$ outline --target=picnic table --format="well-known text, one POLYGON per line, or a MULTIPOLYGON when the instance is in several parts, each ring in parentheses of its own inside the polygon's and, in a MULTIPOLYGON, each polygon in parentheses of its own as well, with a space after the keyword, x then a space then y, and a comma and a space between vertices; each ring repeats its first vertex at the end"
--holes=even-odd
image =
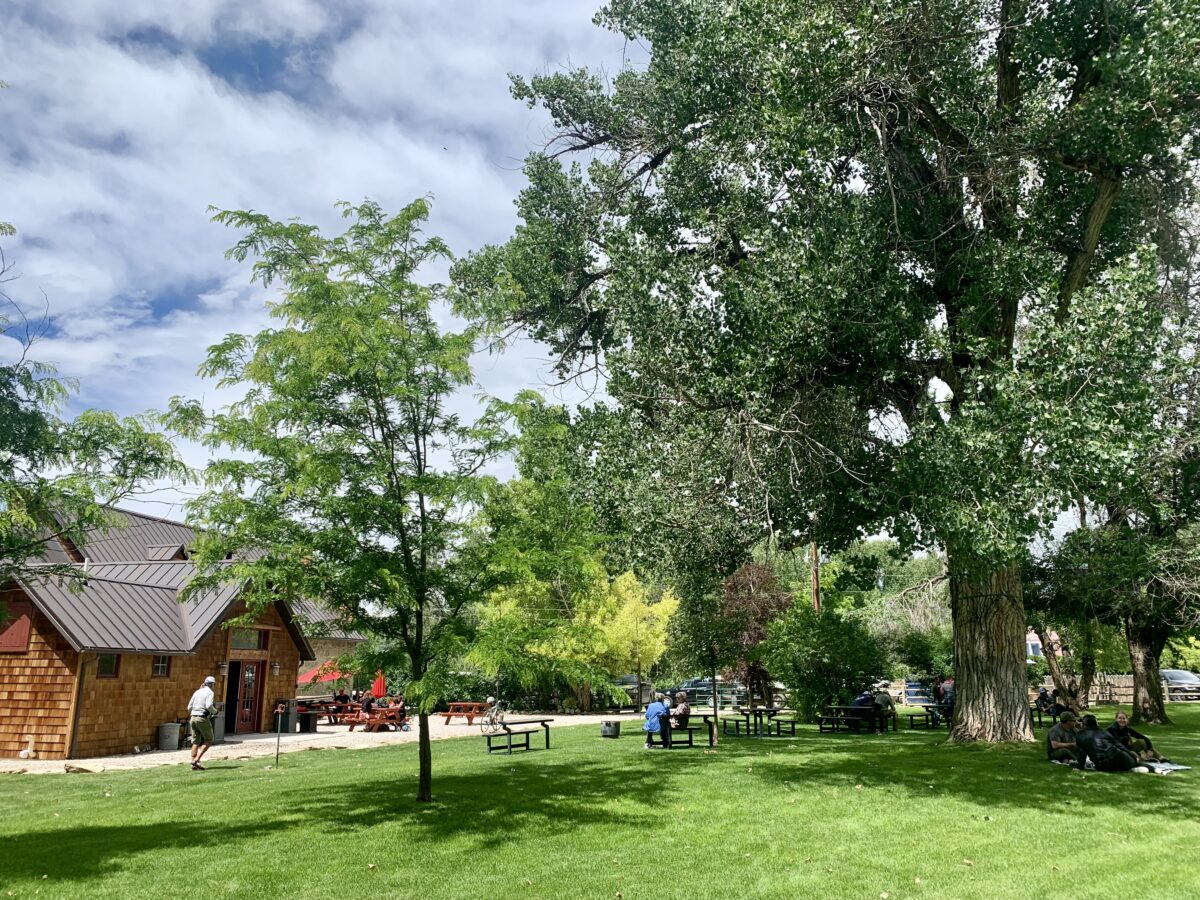
POLYGON ((537 732, 537 728, 514 728, 514 726, 531 725, 539 725, 544 731, 545 744, 544 749, 550 750, 550 733, 549 724, 554 718, 524 718, 520 719, 507 719, 498 723, 501 730, 496 732, 485 735, 488 754, 496 750, 505 748, 510 756, 514 746, 513 737, 523 737, 523 741, 515 745, 519 748, 529 750, 530 735, 537 732), (503 746, 494 746, 493 741, 503 739, 503 746))
POLYGON ((881 730, 886 732, 889 721, 894 732, 898 729, 897 717, 894 711, 882 711, 873 706, 830 705, 825 707, 818 719, 819 732, 840 731, 844 725, 847 730, 860 730, 865 725, 869 731, 881 730))
POLYGON ((770 735, 772 722, 783 710, 771 707, 763 707, 745 708, 735 707, 733 712, 742 717, 743 721, 729 719, 725 721, 733 721, 735 726, 735 734, 740 735, 743 722, 745 725, 747 735, 761 736, 765 734, 770 735))
POLYGON ((356 711, 339 716, 339 720, 348 720, 350 724, 349 731, 353 731, 357 725, 361 724, 364 731, 377 732, 392 727, 400 731, 408 715, 402 715, 399 707, 378 707, 370 713, 365 721, 361 719, 360 713, 356 711))
POLYGON ((444 716, 446 725, 451 724, 452 717, 458 716, 465 717, 468 725, 473 724, 473 718, 484 715, 490 708, 490 704, 483 702, 450 702, 447 712, 439 714, 444 716))

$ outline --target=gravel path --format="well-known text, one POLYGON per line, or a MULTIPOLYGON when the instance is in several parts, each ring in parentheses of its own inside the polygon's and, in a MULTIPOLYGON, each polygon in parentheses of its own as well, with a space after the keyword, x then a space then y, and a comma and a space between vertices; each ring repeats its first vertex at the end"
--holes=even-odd
MULTIPOLYGON (((157 751, 138 754, 69 760, 36 760, 0 759, 0 773, 63 774, 71 767, 94 772, 152 768, 157 766, 185 764, 190 760, 190 750, 157 751)), ((315 750, 352 750, 417 742, 418 732, 414 718, 412 730, 405 732, 376 732, 348 731, 348 726, 320 725, 316 734, 284 734, 280 742, 281 753, 315 750)), ((274 755, 276 747, 276 735, 272 733, 228 737, 224 743, 212 746, 203 762, 219 765, 221 760, 247 759, 274 755)), ((430 716, 430 734, 432 740, 482 735, 478 724, 468 726, 463 719, 456 719, 448 726, 442 716, 430 716)), ((616 719, 637 725, 643 717, 637 715, 580 715, 555 715, 551 728, 598 724, 616 719)), ((520 713, 509 713, 510 718, 525 717, 520 713)))

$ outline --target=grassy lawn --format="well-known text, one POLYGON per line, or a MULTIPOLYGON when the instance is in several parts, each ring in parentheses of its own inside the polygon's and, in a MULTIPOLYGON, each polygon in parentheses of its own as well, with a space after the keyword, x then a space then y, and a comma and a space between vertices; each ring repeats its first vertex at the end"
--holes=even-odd
MULTIPOLYGON (((555 731, 552 751, 486 757, 479 737, 434 743, 434 805, 414 804, 416 747, 289 754, 275 770, 264 760, 218 762, 204 775, 179 767, 108 775, 0 776, 0 897, 319 897, 356 895, 445 897, 668 898, 676 897, 1025 898, 1065 891, 1076 897, 1196 897, 1200 891, 1200 770, 1163 777, 1082 773, 1045 763, 1040 747, 948 747, 944 731, 867 735, 821 735, 806 727, 794 737, 725 739, 718 750, 643 751, 638 734, 603 741, 595 725, 555 731)), ((1150 732, 1166 754, 1187 765, 1200 763, 1200 705, 1174 704, 1177 725, 1150 732)))

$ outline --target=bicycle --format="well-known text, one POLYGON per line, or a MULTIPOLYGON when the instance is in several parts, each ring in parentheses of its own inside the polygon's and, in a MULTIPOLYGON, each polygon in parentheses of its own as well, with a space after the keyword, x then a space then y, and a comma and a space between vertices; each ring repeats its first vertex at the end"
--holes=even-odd
POLYGON ((481 730, 484 735, 494 734, 502 731, 502 724, 504 720, 504 703, 500 700, 494 700, 492 705, 480 719, 480 724, 481 730))

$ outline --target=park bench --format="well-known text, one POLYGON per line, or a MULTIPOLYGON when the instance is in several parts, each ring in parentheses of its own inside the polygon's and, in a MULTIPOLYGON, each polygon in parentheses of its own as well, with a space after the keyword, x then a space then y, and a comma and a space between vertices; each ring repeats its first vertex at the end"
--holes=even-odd
MULTIPOLYGON (((684 725, 686 726, 672 727, 670 730, 670 744, 666 747, 671 748, 678 746, 683 747, 694 747, 694 735, 699 730, 699 726, 693 725, 684 725), (686 735, 686 740, 681 737, 677 737, 677 735, 686 735)), ((647 737, 648 742, 653 744, 653 734, 648 732, 647 737)))
POLYGON ((530 735, 537 732, 537 727, 521 728, 513 726, 531 726, 540 725, 544 731, 546 751, 550 749, 550 740, 549 723, 554 720, 550 718, 529 718, 525 719, 510 719, 497 724, 501 730, 485 734, 486 748, 488 755, 495 750, 506 750, 510 756, 514 748, 519 749, 530 750, 530 735), (518 742, 514 743, 513 738, 519 738, 518 742), (493 742, 500 742, 499 747, 493 742))

